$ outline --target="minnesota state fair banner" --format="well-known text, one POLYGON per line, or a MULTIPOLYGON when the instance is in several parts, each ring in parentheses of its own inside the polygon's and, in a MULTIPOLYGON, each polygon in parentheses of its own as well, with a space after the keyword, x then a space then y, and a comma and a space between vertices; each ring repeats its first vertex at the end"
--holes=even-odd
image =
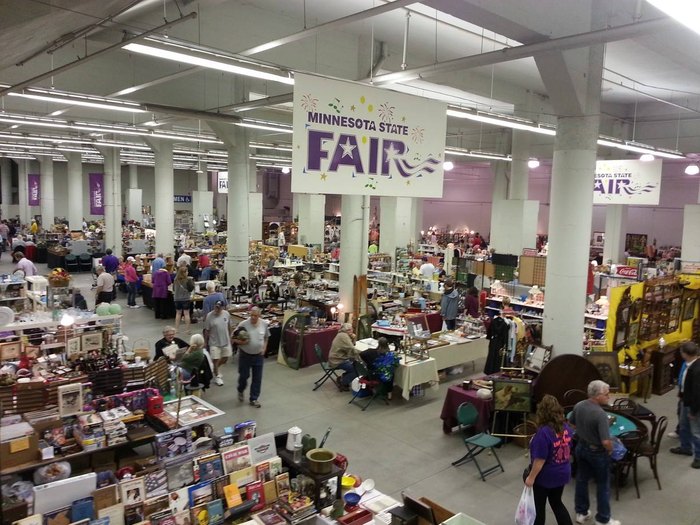
POLYGON ((594 188, 594 204, 618 204, 659 205, 662 167, 662 159, 656 159, 652 161, 645 162, 637 160, 597 161, 594 188))
POLYGON ((90 213, 92 215, 104 215, 104 173, 89 173, 89 191, 90 213))
POLYGON ((298 193, 363 194, 391 196, 443 197, 443 164, 446 126, 446 104, 417 97, 363 85, 295 73, 294 99, 292 191, 298 193))
POLYGON ((28 192, 28 206, 39 206, 40 204, 41 191, 40 186, 40 174, 27 174, 28 192))

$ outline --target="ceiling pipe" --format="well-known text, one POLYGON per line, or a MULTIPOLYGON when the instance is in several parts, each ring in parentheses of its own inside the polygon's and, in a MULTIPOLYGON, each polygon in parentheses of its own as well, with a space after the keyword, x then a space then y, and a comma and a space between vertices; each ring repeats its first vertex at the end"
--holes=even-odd
POLYGON ((192 12, 187 15, 184 15, 174 21, 166 23, 133 37, 128 38, 84 57, 26 80, 0 91, 0 97, 10 92, 17 91, 50 77, 62 73, 109 52, 122 47, 126 44, 156 33, 197 17, 197 12, 192 12))
POLYGON ((642 22, 624 25, 561 37, 531 44, 526 44, 446 61, 397 72, 376 76, 373 80, 374 84, 388 83, 426 77, 442 73, 496 64, 529 57, 541 53, 586 47, 593 45, 628 39, 644 33, 659 31, 675 25, 675 21, 667 17, 663 17, 642 22))
POLYGON ((313 36, 323 31, 327 31, 349 23, 366 19, 372 17, 417 3, 417 0, 393 0, 395 1, 379 6, 375 7, 321 24, 316 26, 282 38, 241 51, 235 54, 249 56, 300 40, 313 36))
POLYGON ((407 50, 409 34, 410 22, 411 12, 407 11, 405 15, 405 22, 403 44, 403 53, 402 57, 401 70, 405 71, 407 67, 407 50))
POLYGON ((144 1, 142 0, 134 0, 123 8, 112 14, 94 23, 72 32, 66 33, 40 49, 34 53, 18 62, 16 66, 20 67, 34 58, 45 52, 51 54, 81 37, 87 35, 94 30, 117 17, 144 1))

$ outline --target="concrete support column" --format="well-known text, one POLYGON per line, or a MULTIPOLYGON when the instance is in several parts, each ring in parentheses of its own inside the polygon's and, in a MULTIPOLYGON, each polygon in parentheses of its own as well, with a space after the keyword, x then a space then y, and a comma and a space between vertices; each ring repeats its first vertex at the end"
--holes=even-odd
POLYGON ((366 274, 366 266, 362 266, 362 253, 367 254, 367 249, 360 249, 367 246, 368 231, 363 234, 364 223, 363 218, 363 207, 364 197, 360 195, 341 195, 341 229, 340 266, 339 287, 340 301, 343 305, 342 313, 351 312, 353 303, 353 283, 354 277, 366 274))
POLYGON ((581 354, 586 297, 590 231, 591 227, 594 179, 599 121, 599 116, 563 117, 558 118, 553 159, 549 224, 549 250, 547 260, 545 304, 543 326, 543 342, 547 345, 554 345, 554 352, 558 355, 566 353, 581 354))
POLYGON ((117 254, 121 253, 121 174, 120 151, 115 148, 99 148, 104 160, 104 207, 105 229, 105 249, 110 248, 117 254))
POLYGON ((491 214, 489 237, 489 243, 492 247, 494 243, 498 243, 501 230, 498 226, 499 222, 498 212, 500 204, 506 200, 508 195, 509 177, 508 171, 510 168, 509 163, 504 161, 491 161, 491 167, 493 174, 492 199, 491 214))
POLYGON ((129 165, 129 188, 127 192, 127 219, 130 221, 134 221, 141 223, 143 218, 142 209, 142 190, 138 188, 138 166, 133 164, 129 165))
MULTIPOLYGON (((690 204, 684 206, 683 225, 681 252, 681 258, 683 261, 700 262, 700 235, 697 234, 700 229, 700 204, 690 204)), ((698 200, 700 201, 700 195, 698 200)))
POLYGON ((202 191, 200 192, 208 191, 208 178, 209 176, 208 171, 208 167, 206 162, 200 162, 199 172, 197 174, 197 191, 202 191))
POLYGON ((417 244, 421 242, 421 232, 423 229, 423 198, 412 198, 411 216, 409 232, 411 236, 409 242, 413 242, 417 244))
POLYGON ((380 223, 379 252, 390 254, 394 263, 395 250, 397 245, 396 240, 396 223, 397 197, 382 196, 380 199, 380 223))
POLYGON ((138 189, 138 165, 134 164, 129 164, 129 189, 138 189))
MULTIPOLYGON (((291 219, 293 222, 298 221, 300 210, 300 204, 301 194, 297 193, 292 193, 292 208, 291 212, 292 216, 291 219)), ((324 215, 325 217, 325 210, 324 215)))
POLYGON ((29 224, 30 220, 30 209, 28 203, 28 179, 27 177, 30 170, 30 161, 25 159, 21 159, 18 164, 19 169, 18 174, 18 183, 19 211, 20 223, 23 225, 29 224))
POLYGON ((324 224, 326 196, 318 194, 299 194, 298 197, 300 206, 299 210, 298 235, 299 244, 309 244, 320 245, 323 250, 324 240, 325 224, 324 224))
MULTIPOLYGON (((370 195, 364 195, 363 198, 362 208, 363 216, 362 214, 361 246, 365 247, 365 249, 360 251, 362 273, 366 275, 369 261, 367 246, 368 247, 370 223, 370 195)), ((366 298, 362 298, 362 302, 366 302, 366 298)))
POLYGON ((3 219, 9 219, 9 207, 11 203, 11 160, 8 158, 2 158, 0 161, 0 217, 3 219))
POLYGON ((249 235, 251 240, 263 240, 263 195, 260 188, 256 161, 248 159, 248 173, 250 193, 249 194, 249 235))
POLYGON ((55 217, 54 182, 54 165, 52 157, 43 155, 37 157, 40 165, 40 211, 42 218, 42 227, 48 229, 54 224, 55 217))
POLYGON ((82 224, 84 215, 83 192, 83 180, 81 154, 76 152, 63 153, 67 161, 67 176, 68 198, 68 218, 70 230, 82 230, 82 224))
POLYGON ((628 210, 627 205, 621 204, 607 204, 605 211, 605 235, 603 255, 603 262, 612 261, 612 263, 625 263, 624 250, 626 231, 627 216, 628 210))
POLYGON ((154 215, 156 230, 156 236, 155 253, 172 253, 175 245, 174 232, 174 179, 173 156, 173 143, 167 140, 159 139, 148 139, 147 143, 154 152, 154 169, 156 194, 154 215))
POLYGON ((528 164, 530 153, 530 148, 533 134, 525 131, 512 130, 512 157, 510 183, 508 186, 508 199, 527 200, 528 196, 529 172, 528 164))
POLYGON ((246 132, 238 126, 234 126, 233 134, 235 139, 235 146, 228 146, 228 163, 229 169, 227 219, 227 246, 226 269, 228 283, 237 283, 241 277, 249 277, 249 192, 249 179, 247 173, 248 153, 246 132))

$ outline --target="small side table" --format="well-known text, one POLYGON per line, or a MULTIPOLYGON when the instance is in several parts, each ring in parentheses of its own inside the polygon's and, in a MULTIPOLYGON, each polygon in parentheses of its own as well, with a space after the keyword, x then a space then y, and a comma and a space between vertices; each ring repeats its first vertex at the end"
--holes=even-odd
POLYGON ((637 381, 637 395, 643 398, 644 402, 646 402, 651 394, 651 390, 654 367, 655 366, 651 364, 646 366, 637 366, 631 370, 622 364, 619 369, 622 382, 626 389, 626 393, 631 393, 631 385, 633 381, 637 381))

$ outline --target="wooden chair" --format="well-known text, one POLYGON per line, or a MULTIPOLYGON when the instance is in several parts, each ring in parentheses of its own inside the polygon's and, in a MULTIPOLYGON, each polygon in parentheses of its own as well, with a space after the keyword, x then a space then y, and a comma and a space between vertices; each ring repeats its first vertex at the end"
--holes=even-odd
POLYGON ((627 398, 619 398, 614 401, 611 410, 627 416, 633 416, 638 419, 649 421, 654 424, 656 420, 655 414, 650 410, 644 406, 637 403, 631 399, 627 398))
POLYGON ((644 441, 637 450, 637 458, 644 457, 649 459, 650 465, 660 491, 662 489, 658 473, 657 462, 657 456, 660 448, 660 444, 667 428, 668 420, 666 416, 661 416, 654 424, 652 428, 649 441, 644 441))
POLYGON ((339 368, 330 366, 323 356, 322 351, 319 345, 315 343, 314 348, 315 354, 324 373, 322 377, 315 381, 313 391, 319 389, 329 378, 340 391, 341 388, 338 373, 339 368))
POLYGON ((570 389, 565 392, 563 396, 562 402, 562 406, 572 407, 579 402, 584 400, 588 398, 587 393, 582 390, 576 389, 570 389))
MULTIPOLYGON (((496 452, 495 447, 501 444, 501 439, 485 432, 472 436, 468 437, 464 436, 464 442, 468 452, 460 459, 452 463, 453 466, 458 466, 469 461, 473 461, 483 482, 487 476, 499 469, 504 473, 504 469, 496 452), (496 465, 483 469, 476 459, 479 454, 486 450, 490 451, 496 459, 496 465)), ((476 424, 478 417, 478 412, 472 403, 466 402, 458 406, 457 417, 460 429, 472 427, 476 424)))
POLYGON ((613 478, 615 485, 616 501, 619 500, 619 489, 623 484, 625 479, 629 474, 632 469, 633 479, 638 499, 640 498, 640 494, 637 479, 637 456, 639 448, 644 439, 645 435, 641 430, 632 430, 621 434, 618 436, 627 449, 625 457, 620 460, 613 462, 612 467, 613 478))

